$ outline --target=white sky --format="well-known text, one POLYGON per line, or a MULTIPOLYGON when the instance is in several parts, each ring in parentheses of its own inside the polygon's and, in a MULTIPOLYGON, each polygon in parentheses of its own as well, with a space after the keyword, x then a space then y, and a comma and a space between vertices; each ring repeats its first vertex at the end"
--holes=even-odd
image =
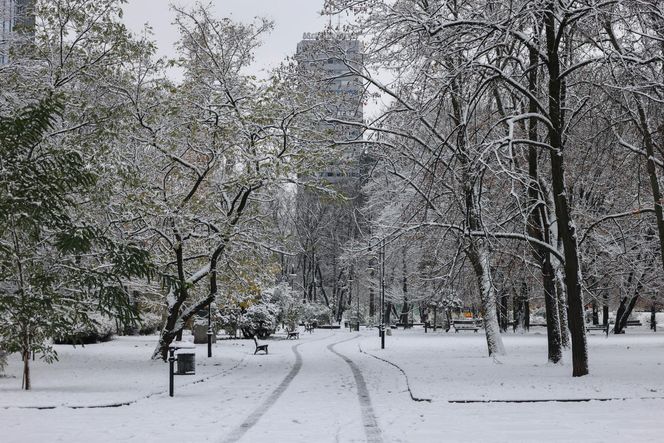
MULTIPOLYGON (((174 44, 178 37, 176 27, 172 25, 174 14, 170 9, 171 4, 187 7, 193 6, 199 1, 204 4, 211 4, 217 17, 228 17, 241 22, 251 22, 256 17, 264 17, 274 21, 275 27, 271 34, 265 36, 263 44, 256 52, 254 65, 247 71, 260 77, 266 77, 265 72, 277 66, 286 57, 295 53, 297 43, 302 40, 303 32, 320 32, 330 21, 330 17, 320 16, 324 0, 128 0, 127 4, 123 5, 125 23, 133 32, 140 33, 147 22, 151 27, 159 49, 158 56, 174 56, 174 44)), ((370 116, 390 102, 384 98, 370 101, 365 107, 365 116, 370 116)), ((180 77, 179 70, 171 70, 168 74, 176 79, 180 77)), ((338 18, 332 18, 332 24, 336 25, 338 18)))
MULTIPOLYGON (((213 5, 213 10, 218 17, 226 16, 240 22, 250 22, 256 17, 265 17, 275 22, 275 30, 266 37, 263 46, 257 51, 253 73, 258 74, 262 71, 276 66, 287 56, 293 54, 304 32, 318 32, 328 23, 328 18, 320 16, 319 12, 323 5, 323 0, 204 0, 200 3, 213 5)), ((197 0, 130 0, 123 6, 125 23, 133 32, 140 32, 146 22, 153 28, 154 36, 159 48, 159 55, 174 55, 173 46, 178 36, 175 28, 171 23, 175 16, 168 6, 173 3, 182 6, 193 6, 197 0)))

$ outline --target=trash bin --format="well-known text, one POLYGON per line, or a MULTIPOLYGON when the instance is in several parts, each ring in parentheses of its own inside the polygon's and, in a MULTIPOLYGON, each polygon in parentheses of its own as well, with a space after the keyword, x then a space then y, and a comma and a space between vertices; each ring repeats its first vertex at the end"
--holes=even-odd
POLYGON ((188 343, 179 343, 176 352, 176 358, 177 366, 176 375, 191 375, 195 374, 195 345, 188 343))

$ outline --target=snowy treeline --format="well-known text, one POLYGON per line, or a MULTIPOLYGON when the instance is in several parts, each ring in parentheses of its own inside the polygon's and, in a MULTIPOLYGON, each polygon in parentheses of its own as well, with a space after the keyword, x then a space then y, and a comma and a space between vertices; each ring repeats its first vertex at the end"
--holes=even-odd
MULTIPOLYGON (((306 100, 298 85, 296 64, 287 62, 264 81, 247 74, 254 50, 273 25, 264 19, 247 25, 213 17, 205 7, 175 11, 180 37, 176 54, 170 60, 157 59, 148 28, 142 36, 131 35, 122 23, 122 0, 37 1, 35 28, 11 48, 10 63, 0 66, 0 135, 2 153, 0 193, 0 236, 2 255, 0 274, 0 349, 21 352, 25 363, 24 386, 29 389, 29 361, 34 352, 55 359, 48 342, 100 321, 99 314, 116 322, 119 330, 135 330, 146 317, 162 316, 160 338, 153 356, 165 358, 168 346, 194 319, 195 314, 214 302, 229 310, 238 307, 249 325, 248 311, 267 310, 274 321, 294 325, 293 315, 319 315, 318 311, 278 304, 266 291, 286 279, 279 259, 294 252, 287 249, 292 229, 283 225, 291 210, 286 206, 299 179, 321 161, 324 138, 314 122, 315 112, 327 103, 321 95, 306 100), (181 69, 183 80, 174 82, 166 71, 173 68, 181 69)), ((324 155, 334 157, 334 149, 327 148, 324 155)))
MULTIPOLYGON (((664 8, 657 0, 593 1, 534 1, 354 0, 327 0, 326 12, 352 16, 344 31, 364 38, 366 67, 356 73, 366 80, 368 93, 378 94, 390 103, 366 123, 359 123, 377 165, 366 189, 374 232, 389 242, 396 256, 409 255, 401 269, 413 282, 449 287, 470 269, 476 279, 490 354, 503 352, 496 312, 496 291, 520 293, 522 283, 538 288, 545 302, 550 361, 557 362, 570 330, 574 376, 588 373, 583 306, 591 300, 601 304, 604 296, 623 297, 627 308, 615 327, 618 332, 639 297, 659 297, 664 267, 664 228, 662 182, 664 148, 661 135, 664 50, 664 8)), ((339 117, 330 121, 354 124, 339 117)))
POLYGON ((168 346, 200 311, 215 302, 225 316, 245 325, 281 322, 292 326, 305 317, 341 320, 346 313, 364 310, 355 302, 368 299, 368 316, 377 317, 379 279, 387 292, 386 320, 393 314, 406 319, 415 308, 425 319, 427 310, 480 300, 489 356, 505 353, 501 338, 508 292, 522 305, 529 295, 540 294, 546 311, 549 361, 559 362, 563 346, 572 345, 574 376, 588 373, 584 312, 586 303, 623 305, 614 330, 619 333, 636 303, 658 301, 664 266, 662 95, 664 82, 664 10, 659 0, 561 1, 326 0, 326 13, 352 15, 349 25, 320 35, 333 52, 336 38, 359 38, 364 44, 363 64, 347 59, 348 74, 364 80, 366 102, 378 97, 388 104, 363 121, 347 118, 347 97, 320 86, 335 79, 311 75, 289 59, 264 80, 248 75, 255 49, 268 35, 273 23, 259 19, 247 25, 215 17, 205 7, 175 11, 180 37, 175 56, 159 60, 148 28, 142 36, 131 35, 122 23, 121 0, 37 1, 35 30, 12 46, 9 63, 0 67, 0 351, 21 352, 25 363, 24 385, 29 388, 29 359, 34 352, 56 359, 47 342, 95 322, 100 313, 121 325, 136 326, 145 318, 162 316, 154 358, 165 358, 168 346), (362 195, 349 202, 343 191, 311 177, 352 150, 362 150, 362 195), (300 306, 299 297, 319 300, 324 308, 300 306), (182 72, 182 81, 171 80, 170 68, 182 72), (318 266, 324 254, 330 267, 318 266))

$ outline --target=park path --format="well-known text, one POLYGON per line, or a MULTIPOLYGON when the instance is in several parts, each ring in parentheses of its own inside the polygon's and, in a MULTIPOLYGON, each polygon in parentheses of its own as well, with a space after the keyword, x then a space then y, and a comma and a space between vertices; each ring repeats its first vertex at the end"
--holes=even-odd
POLYGON ((367 441, 371 443, 377 443, 382 442, 381 432, 377 422, 368 389, 360 368, 354 361, 347 356, 335 350, 335 346, 358 338, 360 336, 356 336, 344 340, 340 342, 328 345, 327 349, 345 361, 352 371, 357 388, 357 392, 362 412, 362 418, 367 441))
MULTIPOLYGON (((175 397, 170 398, 166 392, 141 398, 123 407, 74 409, 66 407, 44 410, 0 409, 0 423, 14 438, 2 438, 2 443, 64 442, 139 443, 152 441, 175 442, 191 441, 217 443, 224 442, 278 443, 283 442, 354 442, 409 441, 401 436, 394 438, 394 426, 402 424, 406 411, 399 407, 401 399, 407 400, 401 374, 388 365, 360 352, 356 332, 316 330, 313 334, 303 334, 299 340, 291 341, 276 339, 269 341, 270 355, 253 355, 254 343, 248 340, 222 341, 216 345, 214 358, 197 362, 200 366, 214 365, 216 375, 197 380, 190 376, 178 377, 175 397), (379 432, 379 425, 392 430, 379 432)), ((163 383, 167 383, 167 365, 162 366, 163 383)))
POLYGON ((354 335, 350 337, 345 333, 337 333, 317 339, 308 338, 292 347, 296 358, 291 370, 273 392, 237 427, 230 432, 222 441, 227 442, 241 442, 270 441, 270 437, 278 429, 279 438, 289 441, 335 441, 342 442, 367 441, 373 443, 382 442, 381 433, 373 409, 368 389, 360 368, 348 355, 361 356, 354 341, 358 336, 354 335))

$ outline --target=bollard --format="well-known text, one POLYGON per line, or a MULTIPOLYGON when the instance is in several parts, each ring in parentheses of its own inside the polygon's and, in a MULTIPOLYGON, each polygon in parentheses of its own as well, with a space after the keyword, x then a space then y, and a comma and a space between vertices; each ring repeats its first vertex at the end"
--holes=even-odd
POLYGON ((175 353, 175 348, 171 346, 169 349, 169 396, 172 397, 174 396, 174 366, 175 358, 174 351, 175 353))
POLYGON ((208 341, 207 342, 208 358, 212 357, 212 339, 213 333, 211 325, 208 329, 207 334, 208 341))

